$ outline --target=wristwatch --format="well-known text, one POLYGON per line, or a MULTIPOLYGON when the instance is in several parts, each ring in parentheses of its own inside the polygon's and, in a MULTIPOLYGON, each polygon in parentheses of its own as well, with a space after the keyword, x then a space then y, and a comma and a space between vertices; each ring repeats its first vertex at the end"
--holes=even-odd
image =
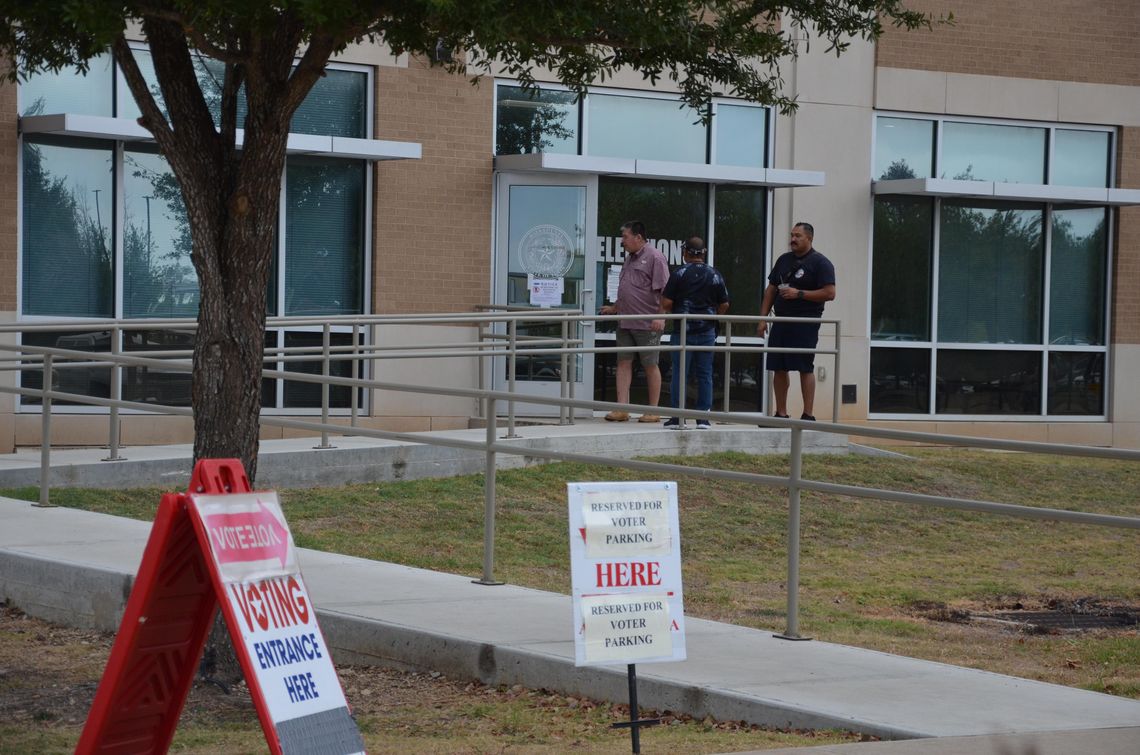
POLYGON ((802 289, 797 291, 797 299, 804 299, 804 292, 802 289))

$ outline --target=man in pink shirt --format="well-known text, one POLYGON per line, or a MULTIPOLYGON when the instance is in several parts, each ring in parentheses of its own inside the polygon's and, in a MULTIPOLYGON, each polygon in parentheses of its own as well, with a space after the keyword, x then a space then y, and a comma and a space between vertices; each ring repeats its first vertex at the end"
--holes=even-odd
MULTIPOLYGON (((649 405, 655 407, 660 403, 661 375, 658 365, 658 351, 638 352, 627 350, 636 347, 659 346, 665 320, 656 318, 661 312, 661 294, 669 278, 668 264, 663 254, 646 241, 644 223, 632 220, 621 227, 621 243, 626 255, 620 275, 616 303, 601 307, 600 314, 643 315, 641 319, 622 319, 617 330, 617 365, 616 388, 618 403, 629 403, 634 357, 638 356, 646 375, 649 405)), ((624 411, 612 411, 604 417, 608 421, 629 421, 629 413, 624 411)), ((661 421, 657 414, 644 414, 638 421, 644 423, 655 423, 661 421)))

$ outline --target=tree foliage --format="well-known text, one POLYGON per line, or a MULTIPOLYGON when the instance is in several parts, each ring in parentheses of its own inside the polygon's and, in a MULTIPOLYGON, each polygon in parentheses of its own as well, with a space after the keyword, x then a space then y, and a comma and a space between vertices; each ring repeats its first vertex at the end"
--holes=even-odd
POLYGON ((641 73, 651 84, 663 79, 676 83, 686 103, 707 117, 709 97, 727 94, 788 109, 795 104, 781 89, 779 61, 795 54, 800 38, 815 37, 840 54, 854 38, 876 38, 887 24, 911 28, 931 25, 931 17, 906 9, 903 0, 642 0, 636 3, 607 0, 36 0, 0 0, 0 52, 13 61, 7 76, 15 81, 37 72, 85 65, 110 47, 142 114, 138 122, 151 132, 180 187, 189 222, 193 263, 202 290, 194 357, 195 457, 239 457, 253 479, 256 469, 266 285, 271 265, 289 121, 333 56, 356 41, 383 42, 394 52, 432 56, 453 73, 497 69, 531 87, 535 67, 545 67, 578 95, 623 69, 641 73), (149 44, 162 101, 157 103, 127 41, 128 23, 139 26, 149 44), (221 86, 202 86, 202 57, 211 59, 210 78, 221 86), (236 130, 244 129, 243 147, 237 149, 236 130), (457 50, 451 57, 436 54, 438 50, 457 50))

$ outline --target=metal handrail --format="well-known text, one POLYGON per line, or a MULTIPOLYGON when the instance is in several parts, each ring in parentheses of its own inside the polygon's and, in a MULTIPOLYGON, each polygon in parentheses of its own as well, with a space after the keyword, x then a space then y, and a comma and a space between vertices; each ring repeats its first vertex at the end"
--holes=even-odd
MULTIPOLYGON (((322 361, 320 374, 289 371, 282 368, 262 370, 265 378, 320 384, 323 398, 320 422, 263 414, 262 424, 319 433, 326 449, 329 434, 346 434, 475 450, 486 454, 484 560, 482 584, 498 584, 493 572, 496 453, 630 468, 651 473, 734 480, 787 489, 789 499, 787 605, 785 637, 799 640, 798 611, 800 491, 805 490, 1018 517, 1140 530, 1140 517, 1125 517, 836 484, 802 478, 803 430, 897 441, 1100 458, 1140 462, 1138 450, 981 438, 856 425, 761 417, 760 425, 791 430, 791 469, 786 477, 548 450, 505 443, 496 438, 496 404, 524 400, 528 403, 551 406, 572 417, 575 409, 598 411, 646 411, 652 407, 575 398, 572 381, 566 386, 567 368, 563 368, 563 389, 558 396, 518 396, 513 380, 506 391, 404 384, 355 376, 342 378, 330 374, 329 362, 356 356, 352 363, 410 357, 417 350, 344 352, 329 343, 330 319, 323 320, 320 347, 290 347, 267 362, 322 361), (330 423, 327 396, 332 385, 360 389, 470 398, 480 403, 487 421, 486 437, 480 441, 371 429, 330 423)), ((49 506, 50 461, 53 402, 65 401, 111 408, 112 435, 117 435, 118 410, 189 416, 191 408, 89 396, 55 390, 52 377, 59 370, 82 366, 106 366, 116 373, 125 367, 140 366, 188 372, 192 369, 185 352, 99 352, 96 360, 90 359, 92 352, 43 346, 22 346, 0 343, 0 351, 17 352, 9 369, 42 370, 42 389, 0 385, 0 391, 41 398, 42 421, 40 500, 36 505, 49 506)), ((563 322, 562 338, 538 340, 560 344, 553 347, 531 348, 517 334, 518 321, 532 316, 529 310, 523 315, 481 315, 509 324, 515 332, 508 349, 473 349, 463 355, 514 360, 518 355, 561 354, 564 361, 571 355, 605 350, 583 347, 568 337, 568 325, 576 318, 542 317, 543 321, 563 322)), ((725 346, 688 347, 682 334, 681 344, 637 349, 667 351, 701 350, 733 354, 744 350, 731 344, 732 323, 789 319, 722 316, 727 321, 725 346)), ((695 411, 682 406, 671 411, 681 418, 714 420, 720 423, 757 424, 756 413, 695 411)), ((424 318, 432 322, 471 322, 471 316, 448 315, 424 318)), ((155 321, 119 323, 111 327, 153 329, 155 321)), ((839 321, 829 321, 836 325, 836 348, 814 350, 822 354, 833 354, 839 363, 839 321)), ((429 347, 420 356, 454 357, 457 352, 446 348, 433 353, 429 347)), ((343 320, 355 328, 392 317, 343 320)), ((801 352, 810 350, 746 346, 747 350, 801 352)), ((0 330, 28 330, 22 323, 0 326, 0 330)), ((70 322, 53 327, 73 331, 78 323, 70 322)), ((618 316, 590 316, 594 320, 622 319, 618 316)), ((118 460, 116 444, 109 460, 118 460)), ((396 317, 404 324, 416 318, 396 317)), ((681 319, 685 316, 669 315, 664 319, 681 319)))

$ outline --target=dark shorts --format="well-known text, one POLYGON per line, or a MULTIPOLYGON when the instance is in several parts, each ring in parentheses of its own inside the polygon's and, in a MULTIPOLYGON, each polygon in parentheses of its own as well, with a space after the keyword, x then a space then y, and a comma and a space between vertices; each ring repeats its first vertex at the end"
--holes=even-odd
POLYGON ((617 361, 632 361, 636 356, 642 366, 652 366, 658 364, 659 352, 655 351, 643 351, 639 352, 624 350, 636 347, 655 347, 660 345, 661 331, 630 330, 619 327, 616 335, 617 361))
MULTIPOLYGON (((815 348, 818 343, 818 337, 820 326, 819 322, 803 324, 780 322, 771 324, 766 345, 770 347, 797 348, 815 348)), ((812 372, 814 368, 814 354, 781 353, 768 352, 766 356, 766 367, 767 371, 792 372, 812 372)))

